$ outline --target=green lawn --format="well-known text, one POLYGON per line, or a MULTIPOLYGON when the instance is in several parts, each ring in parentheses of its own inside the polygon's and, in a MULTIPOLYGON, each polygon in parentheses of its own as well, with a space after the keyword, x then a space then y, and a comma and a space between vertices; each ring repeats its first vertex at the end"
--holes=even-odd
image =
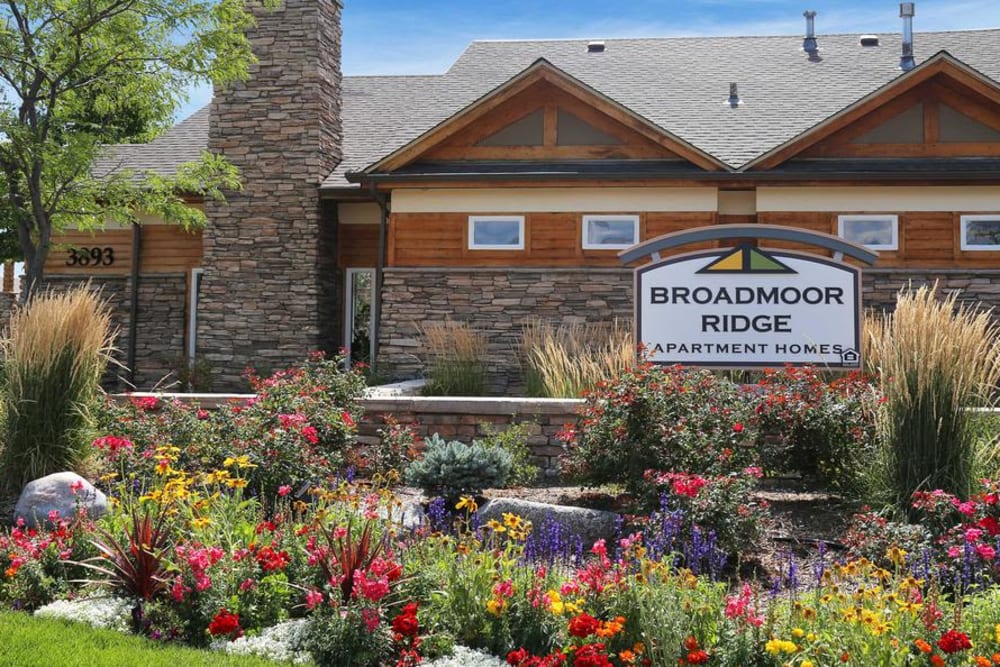
POLYGON ((38 619, 23 613, 0 613, 0 666, 7 667, 268 667, 284 664, 262 659, 227 655, 219 652, 161 645, 141 638, 107 630, 97 630, 85 625, 50 619, 38 619))

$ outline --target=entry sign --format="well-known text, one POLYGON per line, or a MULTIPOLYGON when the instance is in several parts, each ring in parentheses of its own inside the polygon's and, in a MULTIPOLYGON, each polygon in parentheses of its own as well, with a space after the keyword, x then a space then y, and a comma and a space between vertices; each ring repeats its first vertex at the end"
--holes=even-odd
POLYGON ((663 260, 636 270, 637 329, 653 363, 727 367, 751 367, 793 365, 815 365, 836 368, 857 368, 860 364, 860 270, 844 263, 805 253, 761 249, 745 245, 740 247, 693 253, 663 260))

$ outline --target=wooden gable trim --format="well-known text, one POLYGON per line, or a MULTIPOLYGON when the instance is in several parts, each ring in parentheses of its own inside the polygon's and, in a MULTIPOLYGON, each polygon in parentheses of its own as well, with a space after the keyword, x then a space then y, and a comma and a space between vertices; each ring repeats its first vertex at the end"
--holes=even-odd
POLYGON ((892 104, 896 111, 883 117, 883 121, 900 112, 899 106, 893 104, 896 98, 904 96, 936 76, 941 75, 995 103, 1000 105, 1000 86, 943 50, 915 68, 902 75, 794 138, 748 163, 741 170, 771 169, 802 153, 871 114, 879 112, 881 108, 892 104))
MULTIPOLYGON (((474 124, 513 97, 540 82, 547 82, 583 103, 590 106, 649 140, 702 168, 711 171, 728 170, 724 163, 668 132, 557 68, 544 59, 540 59, 516 76, 414 140, 364 170, 365 174, 394 171, 414 161, 426 152, 474 124)), ((514 122, 518 118, 510 118, 507 122, 514 122)))

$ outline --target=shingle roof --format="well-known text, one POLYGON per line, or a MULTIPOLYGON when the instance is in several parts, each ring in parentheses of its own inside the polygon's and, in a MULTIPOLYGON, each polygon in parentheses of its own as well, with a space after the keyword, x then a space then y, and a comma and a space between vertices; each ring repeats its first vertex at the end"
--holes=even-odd
MULTIPOLYGON (((819 35, 819 59, 810 60, 802 50, 802 36, 608 39, 603 53, 588 53, 586 40, 518 41, 474 41, 445 74, 433 76, 381 76, 345 77, 343 87, 343 161, 323 183, 324 189, 349 186, 344 174, 361 170, 407 144, 542 58, 663 128, 736 168, 799 134, 899 76, 900 35, 879 34, 879 47, 862 47, 856 35, 819 35), (726 104, 731 81, 737 83, 743 104, 735 109, 726 104)), ((1000 29, 915 34, 915 50, 918 63, 944 50, 994 81, 1000 81, 1000 29)), ((123 146, 118 153, 130 167, 168 171, 207 146, 207 107, 145 147, 123 146)))
POLYGON ((178 165, 197 160, 208 147, 209 119, 209 106, 207 105, 184 120, 168 129, 151 142, 144 144, 120 144, 110 147, 106 153, 96 161, 93 169, 95 177, 103 177, 120 170, 151 171, 166 176, 174 176, 178 165))

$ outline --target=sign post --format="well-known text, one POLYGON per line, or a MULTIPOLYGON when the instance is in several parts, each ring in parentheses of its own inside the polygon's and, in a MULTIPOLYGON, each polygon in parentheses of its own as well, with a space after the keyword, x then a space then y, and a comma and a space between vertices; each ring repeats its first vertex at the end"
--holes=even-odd
POLYGON ((625 264, 650 254, 654 261, 635 269, 636 339, 643 344, 652 363, 734 368, 773 367, 787 365, 815 365, 833 369, 853 369, 861 366, 861 269, 842 260, 844 253, 871 264, 878 254, 839 238, 792 228, 763 225, 723 225, 664 235, 620 253, 625 264), (714 238, 775 238, 820 246, 834 251, 833 259, 808 253, 760 248, 750 245, 701 251, 660 259, 659 251, 707 239, 714 238))

